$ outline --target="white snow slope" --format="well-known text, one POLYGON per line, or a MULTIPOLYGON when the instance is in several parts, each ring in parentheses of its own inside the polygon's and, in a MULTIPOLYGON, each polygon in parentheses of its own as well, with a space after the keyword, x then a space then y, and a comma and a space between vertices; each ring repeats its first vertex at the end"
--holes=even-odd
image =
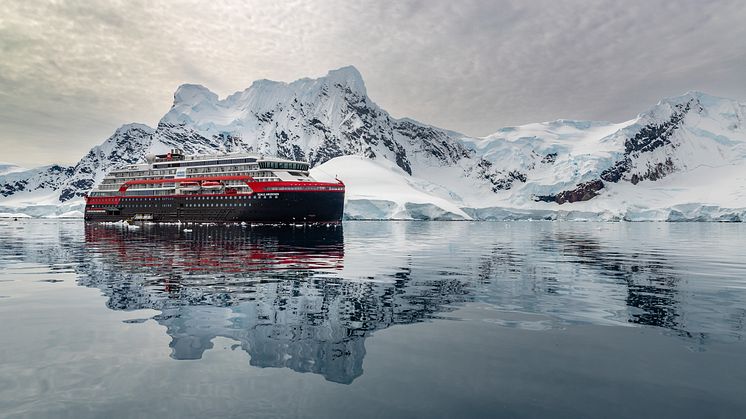
POLYGON ((457 205, 433 192, 440 187, 427 181, 408 174, 391 162, 384 160, 372 160, 359 156, 344 156, 335 158, 312 170, 312 176, 319 180, 333 181, 335 176, 329 174, 335 174, 345 181, 346 189, 346 201, 345 214, 348 219, 423 219, 462 220, 471 218, 457 205))
POLYGON ((369 99, 361 76, 353 67, 343 67, 317 79, 303 79, 290 83, 261 80, 223 100, 203 86, 183 85, 174 94, 174 104, 155 129, 139 124, 124 125, 102 144, 95 147, 74 167, 51 166, 28 170, 0 165, 0 212, 38 216, 67 216, 80 213, 83 195, 110 169, 140 160, 145 154, 175 147, 198 153, 253 151, 311 162, 314 176, 321 179, 337 176, 347 184, 346 218, 352 219, 426 219, 430 220, 485 219, 656 220, 681 221, 744 221, 746 212, 746 105, 696 92, 664 100, 630 121, 619 123, 563 120, 504 128, 486 138, 473 138, 408 119, 395 119, 369 99))
POLYGON ((12 173, 25 171, 26 169, 11 163, 8 163, 0 162, 0 176, 12 173))
POLYGON ((498 193, 473 203, 470 214, 478 218, 502 217, 504 208, 522 211, 529 210, 550 218, 692 221, 743 221, 746 216, 746 105, 696 92, 690 92, 679 97, 665 99, 633 120, 618 124, 564 120, 504 129, 484 139, 466 140, 468 146, 494 162, 512 162, 516 168, 526 174, 526 181, 519 183, 509 191, 498 193), (538 195, 550 198, 564 191, 578 190, 576 185, 595 181, 604 182, 597 196, 583 202, 535 202, 538 195))

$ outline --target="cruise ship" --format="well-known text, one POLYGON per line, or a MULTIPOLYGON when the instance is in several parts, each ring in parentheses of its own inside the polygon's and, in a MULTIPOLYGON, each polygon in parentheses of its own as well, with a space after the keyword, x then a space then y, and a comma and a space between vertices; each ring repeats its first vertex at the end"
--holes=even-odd
POLYGON ((173 149, 169 153, 147 156, 144 163, 131 165, 113 170, 86 197, 85 220, 113 222, 121 221, 182 222, 208 223, 221 222, 289 223, 340 222, 343 214, 345 186, 343 182, 318 182, 309 175, 309 163, 282 159, 255 154, 185 155, 180 149, 173 149))

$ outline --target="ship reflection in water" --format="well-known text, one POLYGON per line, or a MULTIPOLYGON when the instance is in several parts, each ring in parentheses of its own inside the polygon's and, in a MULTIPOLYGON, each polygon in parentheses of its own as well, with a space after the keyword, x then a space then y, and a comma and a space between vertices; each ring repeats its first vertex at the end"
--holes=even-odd
POLYGON ((213 345, 213 338, 225 337, 235 340, 250 356, 250 364, 259 367, 286 367, 298 372, 313 372, 337 383, 350 383, 363 373, 364 342, 369 333, 396 323, 413 323, 445 309, 444 304, 463 300, 464 292, 458 286, 448 289, 452 281, 432 282, 424 289, 417 287, 410 289, 406 270, 394 273, 392 281, 346 281, 341 276, 344 265, 343 226, 291 227, 194 226, 187 230, 172 226, 143 226, 137 229, 100 225, 87 225, 85 229, 86 269, 79 276, 79 284, 101 289, 108 298, 107 307, 117 310, 157 309, 162 313, 153 318, 166 328, 171 340, 171 357, 181 360, 200 359, 213 345))
MULTIPOLYGON (((152 318, 165 327, 171 339, 171 357, 181 360, 201 359, 216 337, 230 338, 250 356, 250 364, 259 367, 286 367, 295 371, 318 373, 330 381, 349 384, 362 375, 366 340, 373 332, 397 324, 409 324, 444 316, 469 302, 488 307, 497 317, 484 320, 507 327, 544 330, 575 324, 654 326, 680 338, 693 350, 704 350, 709 341, 734 342, 743 340, 744 304, 734 284, 739 284, 743 267, 714 258, 697 259, 698 246, 640 249, 646 239, 658 244, 664 243, 658 235, 670 238, 677 230, 661 233, 646 227, 596 229, 582 226, 560 228, 551 224, 487 225, 492 233, 484 234, 484 223, 354 223, 343 226, 289 227, 194 226, 189 229, 173 226, 143 226, 137 229, 86 224, 83 258, 77 269, 80 285, 102 289, 112 310, 156 309, 162 313, 152 318), (720 273, 719 283, 708 277, 714 268, 720 273)), ((727 261, 735 255, 719 254, 727 261)))

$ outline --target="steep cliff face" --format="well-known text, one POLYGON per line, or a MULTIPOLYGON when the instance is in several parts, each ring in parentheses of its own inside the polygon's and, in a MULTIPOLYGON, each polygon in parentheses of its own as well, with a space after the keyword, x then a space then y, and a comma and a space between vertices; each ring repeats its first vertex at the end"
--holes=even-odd
POLYGON ((641 125, 635 134, 624 141, 624 154, 611 167, 603 171, 600 176, 604 181, 615 182, 626 180, 636 184, 643 180, 657 180, 677 170, 674 160, 678 157, 675 149, 683 144, 683 136, 680 132, 686 123, 685 119, 692 111, 700 115, 704 110, 700 103, 698 98, 694 97, 685 102, 672 104, 668 103, 662 105, 655 109, 652 113, 642 116, 637 125, 641 125))
POLYGON ((146 153, 152 141, 153 129, 141 124, 127 124, 116 130, 114 134, 103 143, 91 149, 71 170, 70 177, 63 182, 60 189, 59 201, 63 202, 82 196, 93 188, 111 169, 138 162, 146 153))

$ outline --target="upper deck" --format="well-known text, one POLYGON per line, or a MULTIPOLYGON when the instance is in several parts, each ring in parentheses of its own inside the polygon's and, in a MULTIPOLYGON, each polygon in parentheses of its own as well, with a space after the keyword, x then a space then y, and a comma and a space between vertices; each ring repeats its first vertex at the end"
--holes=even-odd
POLYGON ((254 182, 314 182, 309 172, 310 164, 251 153, 233 153, 218 155, 196 155, 186 156, 177 148, 166 154, 146 156, 144 163, 132 164, 113 170, 107 174, 96 188, 90 192, 90 196, 111 196, 119 194, 121 187, 127 182, 136 181, 161 180, 161 182, 138 182, 124 192, 127 195, 172 195, 202 193, 209 191, 217 193, 228 191, 239 193, 251 193, 250 189, 245 182, 238 180, 224 180, 203 184, 200 179, 219 177, 227 178, 236 177, 250 178, 254 182), (187 178, 195 178, 195 181, 188 181, 187 178), (174 178, 173 182, 167 181, 174 178))

